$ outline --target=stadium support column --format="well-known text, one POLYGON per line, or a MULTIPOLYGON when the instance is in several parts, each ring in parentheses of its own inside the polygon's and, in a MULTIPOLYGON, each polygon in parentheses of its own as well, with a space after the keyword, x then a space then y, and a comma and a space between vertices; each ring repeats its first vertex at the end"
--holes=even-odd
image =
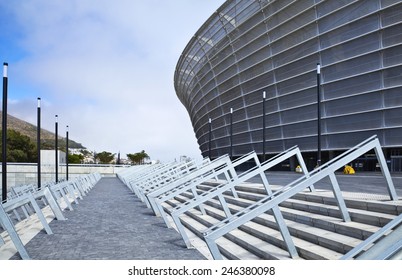
POLYGON ((38 189, 41 189, 41 143, 40 145, 41 137, 41 133, 40 135, 41 129, 41 98, 37 98, 38 103, 37 104, 37 183, 38 189))
POLYGON ((3 95, 2 118, 2 200, 4 203, 7 199, 7 105, 8 83, 8 63, 4 63, 3 66, 3 95))
POLYGON ((320 86, 320 65, 321 64, 317 63, 317 166, 320 166, 321 164, 321 105, 320 86))

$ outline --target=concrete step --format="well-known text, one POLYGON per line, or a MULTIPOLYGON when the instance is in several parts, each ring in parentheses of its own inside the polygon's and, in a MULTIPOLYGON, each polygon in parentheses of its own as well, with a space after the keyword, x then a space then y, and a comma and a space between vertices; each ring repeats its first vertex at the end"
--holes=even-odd
MULTIPOLYGON (((353 193, 343 192, 345 202, 348 208, 364 210, 393 215, 399 215, 402 211, 402 201, 390 201, 389 197, 381 195, 353 193), (376 198, 382 201, 375 201, 376 198), (371 200, 367 199, 374 198, 371 200)), ((314 202, 326 205, 338 205, 331 191, 323 190, 317 190, 314 192, 305 191, 299 193, 292 197, 293 199, 314 202)), ((246 183, 236 186, 236 190, 251 194, 259 194, 266 195, 266 191, 262 184, 252 183, 246 183)), ((273 191, 280 189, 280 186, 273 186, 273 191)), ((204 184, 204 187, 210 188, 213 184, 204 184)))
MULTIPOLYGON (((248 222, 237 230, 235 230, 224 236, 225 237, 256 255, 264 259, 288 259, 290 258, 286 250, 286 246, 279 231, 276 229, 268 227, 265 225, 252 222, 248 222)), ((328 249, 322 246, 325 242, 331 245, 331 240, 327 238, 323 238, 320 245, 319 243, 315 244, 309 241, 306 241, 294 235, 293 240, 301 258, 308 259, 337 259, 343 254, 340 254, 334 250, 328 249)), ((218 201, 214 201, 212 205, 209 203, 205 207, 207 215, 202 215, 197 210, 198 214, 188 213, 186 214, 199 222, 204 224, 206 228, 212 225, 210 218, 211 217, 215 218, 215 223, 225 217, 224 212, 217 208, 218 201)), ((187 200, 185 196, 183 197, 176 197, 177 201, 183 202, 187 200)), ((275 225, 274 218, 268 215, 263 215, 271 218, 271 223, 275 225)), ((230 206, 232 212, 236 211, 233 206, 230 206)), ((198 236, 202 237, 201 233, 197 233, 198 236)), ((300 233, 299 236, 303 237, 300 233)), ((336 247, 336 245, 331 246, 336 247)))
MULTIPOLYGON (((388 203, 367 201, 357 201, 353 199, 346 199, 349 206, 348 210, 353 221, 344 223, 340 217, 336 201, 326 193, 317 191, 313 193, 303 192, 285 201, 280 205, 280 209, 291 234, 296 247, 301 258, 306 259, 337 259, 347 252, 387 223, 398 213, 402 210, 400 206, 401 201, 388 203)), ((256 258, 269 259, 289 259, 284 242, 277 228, 274 217, 268 212, 247 223, 219 239, 218 245, 225 256, 230 259, 252 259, 256 258)), ((197 210, 193 209, 181 217, 183 224, 201 239, 203 239, 201 231, 225 217, 218 199, 212 199, 205 204, 207 215, 203 215, 197 210)), ((239 211, 267 194, 262 184, 251 184, 245 183, 235 187, 240 198, 234 198, 230 191, 225 194, 225 198, 232 213, 239 211)), ((188 192, 180 195, 164 204, 165 210, 168 214, 171 209, 179 203, 183 203, 194 196, 188 192)), ((200 193, 209 190, 212 185, 217 185, 222 182, 209 183, 198 186, 200 193)))

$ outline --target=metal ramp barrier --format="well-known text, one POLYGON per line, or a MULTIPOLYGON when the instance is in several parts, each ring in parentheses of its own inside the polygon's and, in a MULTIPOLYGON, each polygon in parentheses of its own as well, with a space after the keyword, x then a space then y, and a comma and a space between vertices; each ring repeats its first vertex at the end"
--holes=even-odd
MULTIPOLYGON (((92 189, 93 187, 100 178, 100 174, 95 173, 84 176, 81 176, 70 181, 57 184, 49 184, 43 187, 39 190, 32 185, 22 186, 17 187, 9 192, 7 202, 0 204, 0 225, 7 233, 22 259, 30 259, 23 243, 14 226, 10 213, 14 214, 18 222, 22 220, 16 209, 21 209, 24 215, 26 220, 29 220, 31 214, 35 213, 47 234, 53 234, 39 205, 36 200, 42 200, 45 206, 49 206, 54 215, 55 218, 59 220, 65 220, 62 210, 58 201, 57 200, 57 192, 63 192, 64 197, 68 200, 67 194, 71 199, 76 201, 76 197, 80 197, 82 200, 82 195, 92 189)), ((5 244, 4 240, 0 236, 0 247, 5 244)))
POLYGON ((131 181, 130 184, 131 189, 141 201, 146 203, 147 207, 150 208, 149 202, 146 198, 143 190, 153 184, 158 185, 164 184, 189 172, 195 168, 197 168, 197 164, 195 160, 191 160, 193 161, 186 162, 172 163, 168 165, 158 169, 154 170, 154 171, 144 175, 139 180, 131 181))
MULTIPOLYGON (((225 167, 230 165, 231 161, 228 155, 224 155, 199 167, 186 175, 178 178, 159 188, 150 190, 146 196, 156 216, 162 216, 167 226, 170 227, 166 219, 166 215, 163 210, 159 206, 158 202, 162 201, 166 201, 176 190, 185 188, 186 191, 191 190, 194 196, 198 196, 196 189, 197 182, 214 178, 218 180, 217 176, 221 173, 217 171, 225 167)), ((224 171, 226 177, 235 176, 236 171, 235 173, 234 169, 226 172, 224 171), (229 171, 231 174, 229 175, 229 171)))
MULTIPOLYGON (((327 163, 287 185, 274 193, 272 193, 253 204, 217 223, 203 232, 205 241, 214 259, 223 259, 222 255, 217 245, 216 240, 226 234, 269 210, 280 212, 278 206, 283 201, 290 198, 296 194, 324 178, 329 177, 332 185, 332 189, 343 219, 346 223, 351 220, 337 180, 335 175, 335 171, 341 168, 363 154, 374 149, 381 168, 382 173, 386 180, 388 193, 392 200, 397 200, 398 198, 378 139, 376 134, 366 140, 338 156, 327 163)), ((294 247, 290 235, 284 237, 289 253, 292 257, 298 255, 294 247)), ((266 167, 263 165, 253 172, 262 174, 266 167)), ((281 220, 276 219, 278 226, 286 228, 284 222, 281 226, 281 220)), ((242 182, 250 178, 249 176, 244 176, 242 182)))
POLYGON ((198 163, 194 160, 191 161, 183 163, 175 167, 175 168, 164 173, 161 175, 155 176, 151 179, 144 182, 140 185, 138 190, 147 206, 149 209, 151 206, 146 196, 148 193, 161 188, 177 180, 186 176, 196 170, 210 163, 205 161, 198 163))
MULTIPOLYGON (((179 216, 192 209, 199 206, 215 197, 218 197, 220 203, 227 218, 230 219, 234 216, 230 211, 225 199, 223 195, 227 190, 236 188, 235 186, 256 176, 260 176, 267 194, 271 196, 272 192, 264 171, 266 171, 280 163, 294 156, 296 156, 305 173, 305 176, 309 176, 301 153, 298 147, 295 146, 260 164, 258 157, 254 157, 256 164, 256 166, 223 183, 208 190, 178 206, 173 209, 170 214, 187 247, 191 249, 191 244, 179 216)), ((278 206, 273 207, 273 213, 281 234, 284 239, 290 255, 292 257, 296 257, 297 253, 294 245, 290 237, 290 235, 278 206)), ((314 188, 312 184, 308 186, 312 192, 314 188)))
POLYGON ((339 259, 344 260, 354 259, 352 258, 359 260, 373 260, 398 259, 402 259, 402 214, 398 216, 378 231, 369 237, 342 257, 339 259))
MULTIPOLYGON (((213 178, 217 179, 218 176, 223 174, 227 180, 238 177, 235 168, 248 161, 253 159, 258 161, 258 158, 255 152, 251 152, 243 156, 232 162, 227 154, 214 160, 200 168, 162 188, 148 194, 147 197, 156 215, 162 217, 167 227, 171 227, 167 218, 166 213, 163 209, 162 203, 184 192, 191 190, 194 197, 198 197, 196 186, 213 178)), ((232 192, 235 197, 238 197, 233 187, 232 192)), ((201 211, 204 215, 205 213, 201 205, 200 208, 201 211)))

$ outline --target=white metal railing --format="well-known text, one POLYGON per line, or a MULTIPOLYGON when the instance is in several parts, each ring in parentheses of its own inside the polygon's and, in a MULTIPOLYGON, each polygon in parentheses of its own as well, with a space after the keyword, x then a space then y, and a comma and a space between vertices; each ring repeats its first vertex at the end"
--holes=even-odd
POLYGON ((402 225, 402 213, 383 227, 340 258, 342 260, 354 259, 357 255, 357 259, 387 259, 390 257, 402 248, 402 228, 400 225, 402 225), (376 242, 383 237, 383 239, 377 243, 376 242), (400 228, 396 230, 393 230, 398 227, 400 228))
MULTIPOLYGON (((223 195, 226 191, 235 187, 240 183, 246 182, 250 179, 256 176, 260 176, 266 191, 268 195, 273 194, 265 172, 266 171, 280 163, 296 155, 306 175, 304 176, 308 176, 305 164, 298 147, 295 146, 260 164, 258 157, 255 157, 256 166, 248 170, 226 182, 213 187, 209 190, 200 194, 200 195, 175 207, 171 213, 172 218, 185 243, 189 248, 191 245, 183 225, 180 220, 180 216, 191 209, 201 205, 214 198, 214 197, 218 197, 220 204, 226 216, 229 221, 233 215, 231 212, 223 195)), ((280 231, 285 243, 291 257, 296 257, 297 253, 289 232, 286 226, 282 215, 277 206, 272 209, 280 231)), ((313 186, 309 185, 310 189, 313 190, 313 186)))
MULTIPOLYGON (((398 198, 378 139, 375 135, 364 141, 325 164, 287 185, 281 189, 265 197, 251 205, 223 220, 204 231, 204 238, 214 259, 223 259, 216 242, 216 240, 225 234, 235 229, 271 209, 275 209, 283 201, 290 198, 294 195, 326 177, 329 177, 332 184, 332 188, 343 219, 346 223, 351 220, 344 200, 335 176, 335 171, 341 168, 366 152, 374 149, 376 154, 383 174, 387 182, 388 191, 392 200, 397 200, 398 198)), ((265 170, 263 165, 260 168, 261 171, 265 170)))
MULTIPOLYGON (((22 219, 16 210, 21 209, 27 220, 30 218, 31 213, 35 212, 44 229, 48 234, 52 234, 52 231, 48 224, 44 215, 36 200, 42 198, 44 205, 48 205, 53 212, 55 218, 59 220, 65 220, 58 199, 62 196, 71 209, 70 199, 78 203, 77 197, 81 199, 93 187, 100 178, 100 173, 95 173, 82 176, 73 180, 61 182, 57 184, 49 184, 39 189, 33 185, 21 186, 14 189, 9 193, 7 202, 0 204, 0 223, 2 227, 8 234, 10 238, 22 259, 30 259, 29 255, 14 226, 10 213, 14 214, 18 222, 22 219)), ((0 237, 0 246, 5 245, 4 240, 0 237)))

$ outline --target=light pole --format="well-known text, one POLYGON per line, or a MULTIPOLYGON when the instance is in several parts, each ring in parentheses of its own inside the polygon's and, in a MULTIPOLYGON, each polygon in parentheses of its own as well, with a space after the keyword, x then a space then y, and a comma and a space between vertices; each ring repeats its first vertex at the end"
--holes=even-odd
POLYGON ((38 189, 41 189, 41 145, 40 146, 41 137, 40 133, 41 129, 41 98, 38 97, 37 100, 37 183, 38 189))
POLYGON ((58 115, 55 115, 55 182, 58 183, 58 115))
POLYGON ((7 106, 8 84, 8 63, 4 63, 3 66, 3 95, 2 118, 2 201, 7 201, 7 106))
POLYGON ((69 127, 67 124, 66 129, 66 179, 68 182, 69 178, 69 164, 68 160, 69 150, 69 145, 68 147, 69 141, 69 127))
POLYGON ((265 118, 266 110, 265 112, 266 107, 265 106, 266 97, 266 93, 267 92, 263 91, 263 116, 262 120, 263 130, 262 147, 263 156, 262 160, 264 163, 266 158, 265 153, 265 144, 266 138, 265 133, 266 125, 265 118))
POLYGON ((212 122, 210 117, 209 119, 209 144, 208 142, 209 147, 209 151, 208 155, 210 160, 211 160, 211 142, 212 134, 211 136, 212 130, 212 122))
POLYGON ((233 108, 230 108, 230 158, 232 161, 233 155, 233 108))
POLYGON ((317 63, 317 138, 318 136, 317 143, 317 166, 320 166, 321 164, 321 105, 320 86, 320 63, 317 63))

